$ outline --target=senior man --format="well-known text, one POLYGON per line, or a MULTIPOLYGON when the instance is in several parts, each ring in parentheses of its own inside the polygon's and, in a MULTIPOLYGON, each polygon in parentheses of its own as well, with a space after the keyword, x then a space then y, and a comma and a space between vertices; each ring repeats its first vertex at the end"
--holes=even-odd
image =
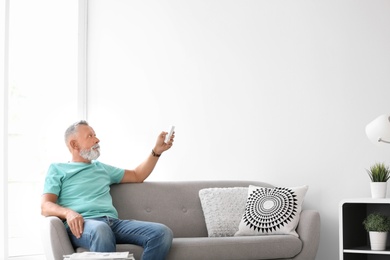
POLYGON ((93 252, 115 252, 117 243, 127 243, 139 245, 145 249, 141 258, 145 260, 158 259, 165 259, 171 246, 173 237, 172 231, 163 224, 133 220, 124 220, 118 219, 118 214, 112 203, 110 192, 110 185, 115 183, 142 182, 151 174, 162 153, 171 148, 174 140, 174 135, 165 143, 166 132, 160 133, 153 149, 144 162, 132 170, 122 169, 105 164, 96 160, 100 154, 99 140, 96 135, 94 130, 87 122, 82 120, 71 125, 65 132, 65 142, 71 154, 72 161, 65 163, 54 163, 50 165, 45 181, 41 204, 42 216, 57 216, 63 220, 73 246, 85 248, 93 252))

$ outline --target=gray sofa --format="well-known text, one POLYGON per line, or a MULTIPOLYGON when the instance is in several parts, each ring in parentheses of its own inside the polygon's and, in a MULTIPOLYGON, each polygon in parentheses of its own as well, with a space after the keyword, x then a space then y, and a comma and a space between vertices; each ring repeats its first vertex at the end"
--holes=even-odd
MULTIPOLYGON (((318 212, 314 210, 303 209, 301 213, 297 231, 299 238, 291 235, 275 235, 257 236, 209 237, 199 196, 199 190, 206 188, 231 187, 247 187, 251 184, 259 186, 274 187, 269 184, 261 182, 243 181, 189 181, 185 182, 146 182, 138 184, 118 184, 111 187, 113 202, 118 211, 120 219, 135 219, 162 223, 171 228, 174 234, 173 244, 167 259, 173 260, 210 259, 214 260, 241 259, 277 259, 314 260, 318 249, 320 233, 320 217, 318 212)), ((43 217, 42 235, 45 253, 48 260, 62 260, 65 254, 85 251, 85 249, 79 248, 75 250, 71 245, 61 220, 55 217, 43 217)), ((128 251, 134 254, 136 260, 140 259, 142 248, 135 245, 117 244, 117 251, 128 251)))

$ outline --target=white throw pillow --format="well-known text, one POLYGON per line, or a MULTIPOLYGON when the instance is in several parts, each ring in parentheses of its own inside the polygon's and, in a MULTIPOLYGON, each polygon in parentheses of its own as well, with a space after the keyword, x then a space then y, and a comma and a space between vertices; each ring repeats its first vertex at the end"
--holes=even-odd
POLYGON ((286 188, 280 187, 270 188, 253 186, 251 185, 248 190, 248 196, 244 213, 240 222, 238 231, 234 236, 264 235, 277 234, 289 234, 299 237, 295 230, 298 224, 304 198, 308 189, 307 185, 299 187, 286 188))
POLYGON ((233 236, 238 231, 238 227, 245 209, 248 191, 248 187, 234 187, 230 188, 209 188, 200 190, 199 195, 205 219, 205 221, 209 237, 222 237, 233 236))

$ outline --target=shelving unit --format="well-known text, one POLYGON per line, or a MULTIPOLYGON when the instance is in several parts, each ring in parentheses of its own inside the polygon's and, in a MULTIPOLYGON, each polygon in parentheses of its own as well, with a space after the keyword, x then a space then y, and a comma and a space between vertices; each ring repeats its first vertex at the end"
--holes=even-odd
POLYGON ((339 228, 340 260, 379 260, 390 259, 390 238, 388 238, 386 251, 374 251, 370 249, 369 236, 362 223, 368 214, 375 212, 379 212, 390 216, 390 199, 387 198, 383 199, 359 198, 361 199, 348 199, 340 202, 339 211, 339 228))

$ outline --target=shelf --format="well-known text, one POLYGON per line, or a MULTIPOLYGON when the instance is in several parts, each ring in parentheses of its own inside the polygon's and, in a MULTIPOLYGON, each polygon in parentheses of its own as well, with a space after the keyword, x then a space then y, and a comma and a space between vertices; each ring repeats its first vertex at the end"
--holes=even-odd
POLYGON ((370 247, 366 246, 362 247, 358 247, 353 249, 344 249, 343 252, 346 253, 364 254, 369 254, 386 255, 390 255, 390 248, 386 248, 386 250, 380 251, 375 251, 370 249, 370 247))
POLYGON ((359 198, 345 199, 340 202, 340 206, 341 205, 345 203, 358 203, 375 204, 390 204, 390 198, 379 198, 373 199, 375 198, 366 197, 368 198, 359 198))
POLYGON ((379 199, 365 198, 358 198, 354 199, 346 199, 340 202, 339 209, 339 229, 340 235, 339 239, 340 247, 340 260, 386 260, 390 259, 390 235, 388 238, 386 250, 381 251, 371 250, 368 232, 364 229, 363 222, 367 215, 373 212, 378 212, 390 216, 390 198, 379 199))

